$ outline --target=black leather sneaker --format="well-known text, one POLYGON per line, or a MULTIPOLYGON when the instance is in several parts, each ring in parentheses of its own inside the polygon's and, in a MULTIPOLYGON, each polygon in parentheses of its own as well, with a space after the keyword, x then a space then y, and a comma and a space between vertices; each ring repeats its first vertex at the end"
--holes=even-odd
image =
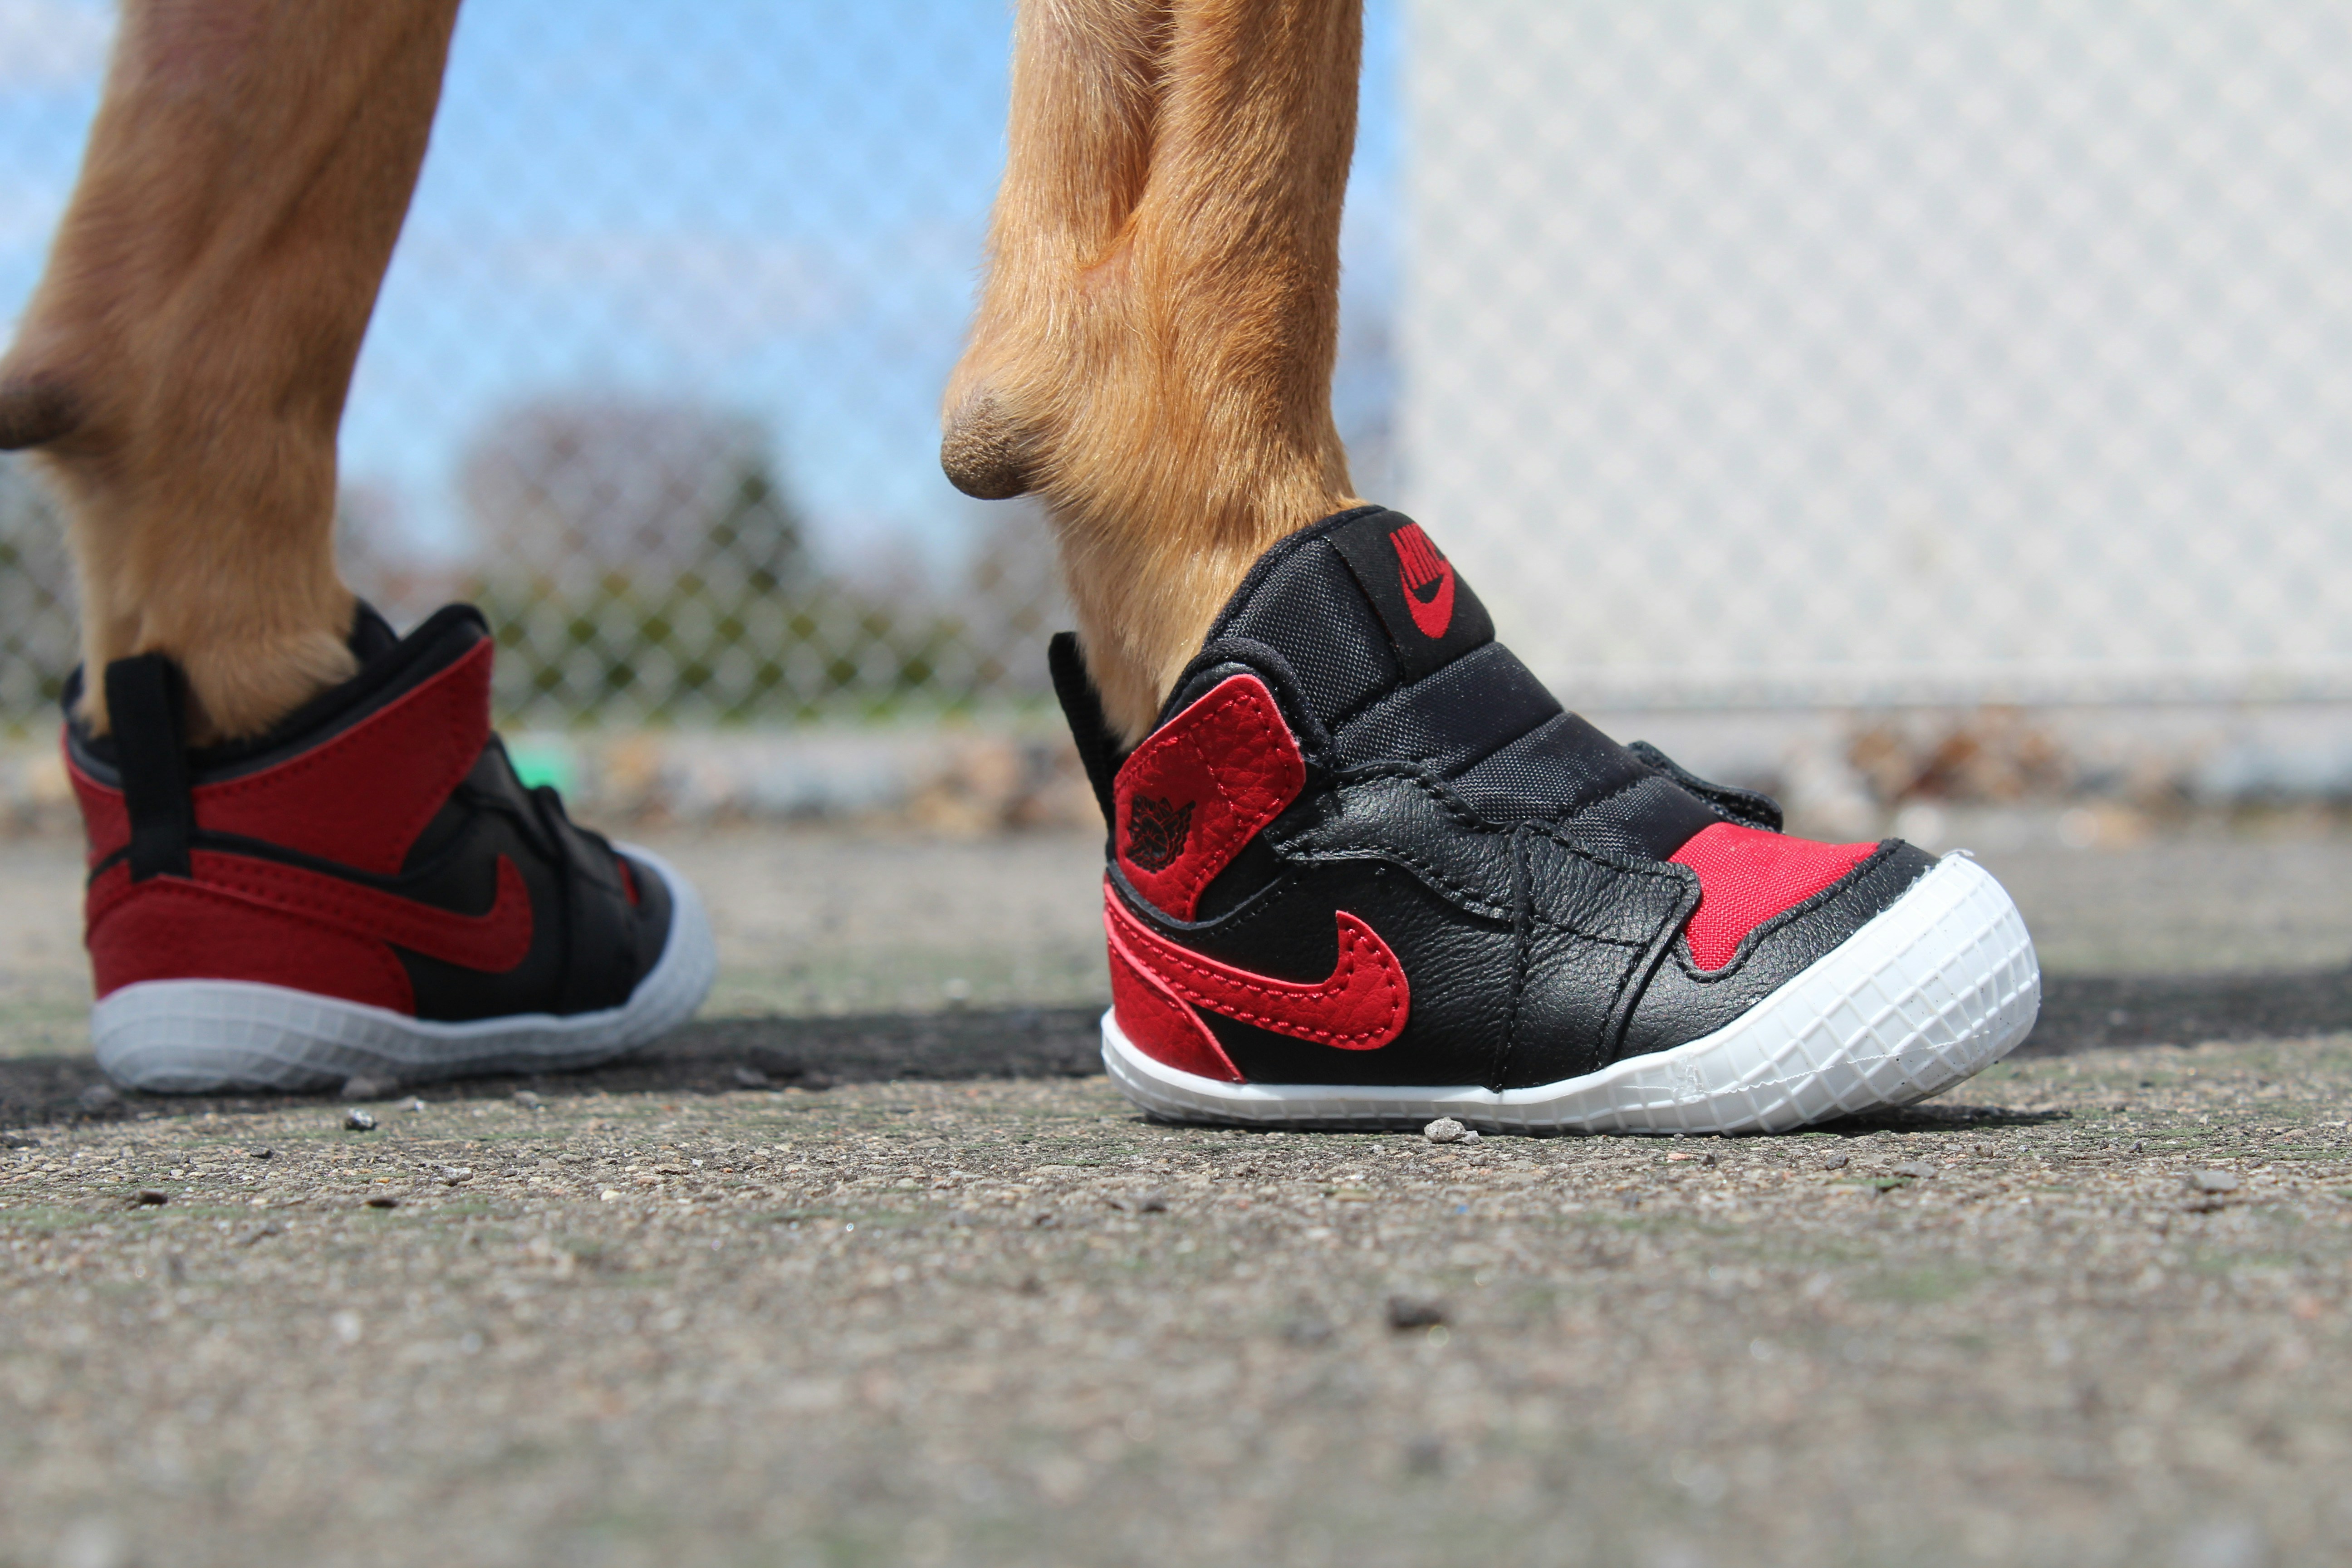
POLYGON ((488 721, 492 641, 478 611, 452 605, 402 639, 363 606, 352 640, 362 669, 257 740, 194 751, 184 745, 179 671, 159 654, 116 661, 104 673, 111 733, 99 739, 68 719, 64 748, 89 838, 86 931, 97 994, 90 1026, 100 1066, 121 1083, 155 1091, 323 1088, 354 1076, 404 1082, 589 1065, 646 1043, 692 1016, 715 975, 715 946, 693 889, 654 855, 610 844, 570 824, 552 789, 522 787, 488 721))
POLYGON ((1105 912, 1115 1005, 1103 1020, 1105 1062, 1119 1087, 1143 1109, 1170 1120, 1317 1127, 1411 1125, 1442 1115, 1497 1131, 1735 1131, 1775 1130, 1926 1098, 1979 1070, 2023 1039, 2039 1009, 2038 964, 2021 917, 1997 881, 1964 855, 1936 858, 1899 840, 1831 846, 1786 837, 1769 798, 1698 780, 1648 746, 1620 747, 1562 707, 1495 637, 1487 612, 1417 523, 1371 506, 1334 516, 1268 551, 1230 601, 1143 743, 1119 755, 1069 635, 1053 646, 1055 683, 1110 826, 1105 912))

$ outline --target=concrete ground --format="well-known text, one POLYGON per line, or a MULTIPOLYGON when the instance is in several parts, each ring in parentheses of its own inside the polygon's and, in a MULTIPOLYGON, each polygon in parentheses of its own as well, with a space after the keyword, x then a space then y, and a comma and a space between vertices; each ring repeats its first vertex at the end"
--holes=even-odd
POLYGON ((730 829, 656 843, 702 883, 718 916, 725 969, 709 1014, 640 1059, 593 1074, 445 1086, 372 1102, 364 1132, 337 1100, 120 1098, 101 1087, 86 1054, 69 845, 0 843, 0 1564, 972 1563, 2104 1563, 2261 1568, 2352 1560, 2352 839, 2315 819, 2149 836, 2018 816, 1950 821, 2020 897, 2052 978, 2044 1025, 2021 1054, 1926 1108, 1790 1137, 1665 1141, 1220 1133, 1143 1122, 1089 1069, 1100 973, 1094 844, 1082 835, 964 841, 730 829))

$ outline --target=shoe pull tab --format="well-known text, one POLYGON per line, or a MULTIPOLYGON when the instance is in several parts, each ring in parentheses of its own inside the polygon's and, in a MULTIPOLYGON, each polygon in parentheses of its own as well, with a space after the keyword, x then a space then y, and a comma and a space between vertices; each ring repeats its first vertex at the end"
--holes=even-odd
POLYGON ((194 826, 184 734, 184 676, 165 655, 152 653, 113 661, 104 670, 105 693, 131 832, 127 860, 132 882, 162 875, 191 877, 190 841, 194 826))
POLYGON ((1071 728, 1076 746, 1107 825, 1118 821, 1113 783, 1125 756, 1108 729, 1097 690, 1087 673, 1076 633, 1056 633, 1048 644, 1049 666, 1056 696, 1071 728))

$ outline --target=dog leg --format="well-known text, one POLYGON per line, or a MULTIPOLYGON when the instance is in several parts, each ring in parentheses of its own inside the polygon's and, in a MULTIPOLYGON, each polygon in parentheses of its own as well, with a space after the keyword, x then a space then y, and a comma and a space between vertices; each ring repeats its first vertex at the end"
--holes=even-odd
POLYGON ((104 729, 100 671, 109 661, 148 650, 171 654, 188 674, 193 741, 257 733, 313 693, 350 676, 352 601, 333 561, 337 432, 354 361, 418 172, 436 102, 457 0, 128 0, 80 176, 15 344, 0 363, 0 447, 31 448, 65 502, 79 582, 89 721, 104 729))
POLYGON ((1274 541, 1352 501, 1344 455, 1330 416, 1329 384, 1336 351, 1339 223, 1354 131, 1361 24, 1358 0, 1024 0, 1016 27, 1008 166, 992 225, 990 267, 970 344, 947 393, 942 465, 958 487, 984 499, 1035 492, 1052 517, 1090 670, 1114 725, 1137 738, 1249 564, 1274 541))

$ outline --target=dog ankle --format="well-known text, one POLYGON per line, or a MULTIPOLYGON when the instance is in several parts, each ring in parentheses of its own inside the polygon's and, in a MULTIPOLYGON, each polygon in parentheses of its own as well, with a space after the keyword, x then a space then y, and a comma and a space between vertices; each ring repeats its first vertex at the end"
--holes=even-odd
POLYGON ((274 637, 256 647, 211 647, 181 659, 188 678, 190 744, 203 744, 249 738, 265 732, 308 700, 346 681, 358 672, 358 663, 342 633, 316 630, 274 637))
POLYGON ((93 734, 106 734, 110 722, 104 708, 102 670, 113 659, 149 650, 167 653, 180 668, 185 679, 185 742, 194 747, 262 735, 306 702, 354 677, 360 666, 343 631, 311 628, 233 640, 211 637, 194 645, 151 640, 143 647, 89 653, 79 719, 93 734))

